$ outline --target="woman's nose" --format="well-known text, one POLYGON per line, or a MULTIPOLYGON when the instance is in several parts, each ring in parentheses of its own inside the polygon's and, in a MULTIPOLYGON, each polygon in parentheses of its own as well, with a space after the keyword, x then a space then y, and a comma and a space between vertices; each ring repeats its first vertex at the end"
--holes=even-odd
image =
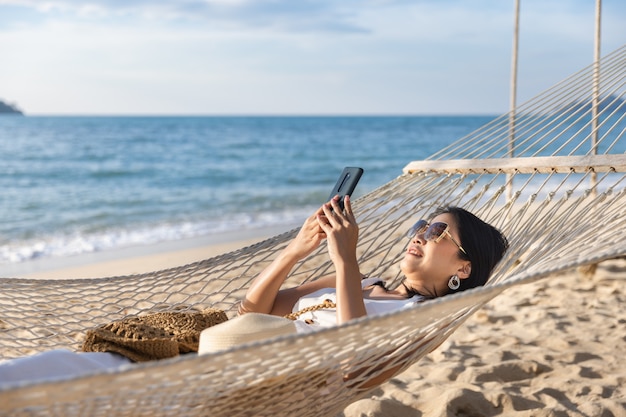
POLYGON ((426 240, 424 238, 424 234, 422 233, 416 233, 411 240, 413 242, 418 242, 421 244, 425 244, 426 240))

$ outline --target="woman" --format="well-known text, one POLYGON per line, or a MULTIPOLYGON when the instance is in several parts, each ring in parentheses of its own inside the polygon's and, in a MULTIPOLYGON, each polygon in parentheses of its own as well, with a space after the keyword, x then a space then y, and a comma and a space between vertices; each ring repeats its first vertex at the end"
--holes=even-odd
MULTIPOLYGON (((358 229, 349 198, 345 197, 345 212, 340 210, 337 197, 325 204, 306 220, 296 237, 253 282, 240 306, 240 313, 255 312, 282 316, 313 306, 313 310, 301 315, 295 323, 297 331, 310 331, 320 326, 330 326, 369 314, 377 314, 406 307, 424 300, 482 285, 487 281, 489 275, 508 247, 506 239, 494 228, 463 209, 454 207, 439 211, 429 222, 419 221, 409 232, 410 242, 400 266, 405 278, 397 289, 389 290, 377 279, 365 279, 359 270, 356 254, 358 229), (335 273, 293 288, 281 290, 281 286, 296 263, 313 252, 325 238, 327 242, 329 256, 335 267, 335 273), (334 305, 317 311, 316 306, 329 297, 334 305)), ((9 383, 56 378, 60 376, 76 376, 117 367, 130 366, 131 361, 115 353, 101 352, 77 353, 60 349, 6 362, 0 364, 0 382, 9 383)), ((397 371, 399 364, 358 384, 365 389, 387 379, 397 371)), ((344 380, 354 379, 369 369, 346 370, 344 380)), ((218 329, 221 324, 206 330, 218 329)))
POLYGON ((239 308, 240 314, 253 312, 284 316, 305 309, 313 309, 299 317, 298 330, 302 331, 341 323, 369 314, 377 314, 404 308, 418 302, 479 286, 484 285, 493 269, 508 248, 508 241, 499 231, 462 208, 452 207, 440 210, 428 221, 420 220, 409 232, 410 243, 400 264, 404 277, 400 286, 392 290, 387 289, 381 280, 364 278, 359 269, 356 253, 358 237, 358 227, 351 205, 349 197, 345 197, 345 211, 340 210, 337 197, 324 205, 305 221, 298 234, 270 265, 255 278, 239 308), (293 288, 279 289, 295 264, 313 252, 325 238, 327 242, 329 256, 335 267, 335 273, 293 288), (322 307, 320 303, 327 299, 332 303, 322 307))

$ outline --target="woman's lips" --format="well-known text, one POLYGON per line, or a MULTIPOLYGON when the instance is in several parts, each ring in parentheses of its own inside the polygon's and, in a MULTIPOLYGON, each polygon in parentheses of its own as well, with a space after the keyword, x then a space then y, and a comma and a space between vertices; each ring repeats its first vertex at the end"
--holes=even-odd
POLYGON ((408 247, 406 252, 411 255, 417 256, 419 257, 423 256, 423 254, 417 247, 413 246, 409 247, 408 247))

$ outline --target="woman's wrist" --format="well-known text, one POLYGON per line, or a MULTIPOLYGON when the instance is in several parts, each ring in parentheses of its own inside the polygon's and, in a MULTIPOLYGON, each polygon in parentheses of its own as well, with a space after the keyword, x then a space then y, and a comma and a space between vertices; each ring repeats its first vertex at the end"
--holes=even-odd
POLYGON ((355 259, 353 262, 344 260, 335 264, 335 268, 336 276, 338 281, 342 280, 349 285, 355 285, 354 282, 358 282, 359 287, 360 289, 361 276, 360 269, 355 257, 355 259))
POLYGON ((366 315, 361 284, 361 274, 357 262, 345 262, 336 267, 337 308, 337 322, 340 324, 352 319, 366 315))
POLYGON ((354 270, 358 271, 359 269, 358 261, 357 260, 356 255, 352 256, 346 257, 345 256, 333 261, 336 270, 342 269, 347 270, 354 270))
POLYGON ((288 261, 294 262, 294 263, 300 260, 306 256, 306 254, 301 254, 302 251, 298 248, 289 244, 281 253, 282 258, 288 261))

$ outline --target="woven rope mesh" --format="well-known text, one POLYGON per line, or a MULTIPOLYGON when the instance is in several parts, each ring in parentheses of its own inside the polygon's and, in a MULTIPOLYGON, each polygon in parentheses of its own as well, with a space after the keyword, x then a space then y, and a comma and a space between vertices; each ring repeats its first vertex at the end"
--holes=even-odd
MULTIPOLYGON (((378 317, 365 318, 313 334, 289 336, 203 356, 188 355, 80 378, 0 388, 0 415, 13 415, 226 416, 290 415, 307 416, 334 415, 369 391, 366 381, 386 370, 400 365, 400 372, 437 347, 477 309, 509 287, 536 280, 558 271, 626 254, 626 206, 624 137, 626 130, 625 79, 626 47, 621 48, 556 86, 422 162, 410 163, 401 176, 353 202, 360 227, 359 256, 363 273, 400 280, 399 262, 407 242, 403 233, 412 222, 447 204, 462 206, 504 231, 512 246, 485 287, 423 303, 411 309, 378 317)), ((0 357, 7 359, 57 348, 79 349, 86 329, 130 315, 156 311, 222 309, 232 318, 249 283, 280 251, 297 231, 293 231, 205 261, 148 274, 85 280, 33 280, 5 278, 0 280, 0 357)), ((292 286, 333 271, 324 246, 296 267, 284 286, 292 286)))

